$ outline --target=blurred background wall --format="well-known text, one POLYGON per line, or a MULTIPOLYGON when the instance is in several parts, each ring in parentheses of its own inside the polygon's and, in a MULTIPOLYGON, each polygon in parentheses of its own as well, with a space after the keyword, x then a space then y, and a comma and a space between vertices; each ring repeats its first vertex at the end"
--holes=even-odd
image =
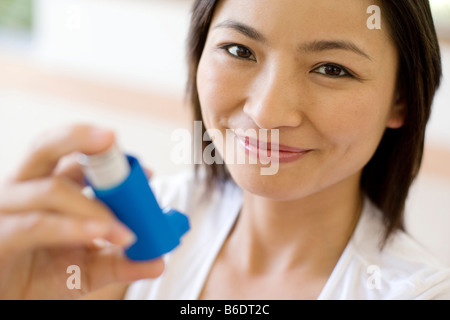
MULTIPOLYGON (((185 56, 185 43, 192 0, 0 0, 0 180, 9 174, 23 157, 37 135, 51 128, 78 122, 88 122, 115 129, 120 143, 126 151, 139 156, 144 164, 153 169, 156 175, 168 175, 190 167, 176 165, 167 159, 175 143, 170 134, 179 127, 188 128, 192 126, 188 108, 183 100, 186 75, 185 56)), ((431 0, 434 16, 441 41, 444 72, 444 79, 435 101, 426 139, 426 149, 423 167, 408 200, 406 221, 409 232, 432 251, 445 263, 450 265, 450 0, 431 0)))

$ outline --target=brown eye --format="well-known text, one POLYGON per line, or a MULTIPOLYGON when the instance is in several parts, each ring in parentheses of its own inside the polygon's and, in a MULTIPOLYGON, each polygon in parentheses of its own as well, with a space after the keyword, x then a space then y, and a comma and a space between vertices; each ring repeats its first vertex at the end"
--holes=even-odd
POLYGON ((224 48, 228 51, 228 53, 236 57, 243 59, 251 60, 256 61, 256 58, 255 58, 253 53, 247 48, 243 46, 237 45, 231 45, 224 48))
POLYGON ((329 77, 339 78, 340 77, 352 77, 352 76, 345 68, 338 65, 331 64, 327 64, 321 66, 314 70, 315 74, 316 73, 322 74, 329 77))
POLYGON ((324 70, 327 75, 333 76, 337 76, 341 75, 342 69, 336 66, 330 65, 326 66, 324 66, 324 70))

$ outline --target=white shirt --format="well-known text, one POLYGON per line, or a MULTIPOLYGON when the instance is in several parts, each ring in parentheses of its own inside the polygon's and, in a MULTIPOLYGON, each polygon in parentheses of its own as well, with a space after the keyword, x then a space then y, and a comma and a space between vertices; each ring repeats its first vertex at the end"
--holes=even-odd
MULTIPOLYGON (((405 232, 399 231, 393 235, 381 251, 379 246, 383 233, 383 226, 380 212, 370 201, 366 200, 359 221, 351 238, 319 296, 318 299, 450 299, 450 268, 446 268, 441 265, 405 232)), ((222 188, 207 189, 204 184, 195 182, 193 173, 184 172, 162 180, 153 179, 151 185, 161 207, 172 207, 189 216, 191 229, 182 239, 180 245, 165 257, 166 267, 163 275, 156 279, 145 279, 130 284, 125 299, 179 299, 194 300, 198 298, 214 261, 237 217, 242 204, 242 190, 232 181, 226 183, 222 188)))

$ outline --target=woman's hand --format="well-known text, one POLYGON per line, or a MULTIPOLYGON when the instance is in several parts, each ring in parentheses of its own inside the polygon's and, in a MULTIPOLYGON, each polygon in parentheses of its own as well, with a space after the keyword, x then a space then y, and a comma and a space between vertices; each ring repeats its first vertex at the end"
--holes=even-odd
POLYGON ((114 142, 115 138, 113 132, 94 128, 87 125, 79 125, 56 130, 40 138, 30 154, 14 175, 0 186, 0 299, 63 299, 76 298, 112 283, 121 282, 125 283, 143 278, 159 277, 165 267, 162 259, 145 262, 132 262, 123 255, 123 248, 129 246, 135 239, 130 230, 118 221, 107 207, 97 199, 90 199, 82 193, 84 187, 82 170, 73 158, 65 157, 77 152, 94 154, 107 150, 114 142), (76 266, 80 282, 79 290, 68 285, 68 278, 72 276, 70 266, 76 266), (95 239, 104 239, 113 244, 101 247, 95 245, 95 239))

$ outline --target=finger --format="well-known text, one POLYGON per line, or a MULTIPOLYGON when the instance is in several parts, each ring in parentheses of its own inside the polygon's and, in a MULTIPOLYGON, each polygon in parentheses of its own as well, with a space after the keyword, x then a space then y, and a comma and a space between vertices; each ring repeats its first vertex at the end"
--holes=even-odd
MULTIPOLYGON (((53 175, 59 177, 65 177, 69 179, 79 185, 83 187, 87 186, 82 166, 79 162, 76 154, 72 156, 68 156, 62 159, 61 161, 55 169, 53 175)), ((152 178, 153 174, 153 170, 143 167, 144 173, 148 180, 152 178)))
POLYGON ((153 176, 153 172, 152 170, 145 167, 143 167, 144 174, 146 175, 147 179, 149 179, 153 176))
POLYGON ((13 185, 4 191, 0 200, 0 211, 7 213, 13 213, 33 211, 46 211, 58 213, 63 213, 74 218, 80 218, 84 219, 89 218, 107 221, 111 221, 115 220, 114 215, 109 208, 100 201, 96 199, 90 199, 82 193, 82 187, 68 179, 59 177, 52 177, 43 179, 27 181, 22 183, 13 185))
POLYGON ((78 155, 74 153, 72 156, 68 156, 63 158, 55 169, 54 168, 53 176, 58 177, 63 177, 68 179, 83 188, 87 186, 83 170, 81 164, 77 161, 78 155))
POLYGON ((55 130, 40 137, 31 153, 20 167, 17 173, 13 178, 17 181, 23 181, 47 176, 51 174, 57 165, 60 159, 64 156, 75 152, 79 152, 89 154, 93 154, 105 151, 114 144, 115 138, 113 131, 106 130, 83 124, 84 125, 76 125, 55 130))
MULTIPOLYGON (((19 215, 0 215, 0 256, 5 256, 31 250, 52 247, 57 247, 90 246, 95 238, 109 238, 116 241, 119 238, 118 233, 118 226, 113 224, 94 220, 82 220, 72 219, 63 215, 57 215, 46 212, 38 211, 19 215), (113 232, 116 238, 110 236, 113 232)), ((122 246, 128 246, 133 239, 129 238, 125 231, 121 229, 122 235, 120 243, 115 243, 122 246)))
MULTIPOLYGON (((82 166, 79 161, 78 154, 73 154, 62 158, 58 165, 54 170, 53 175, 59 177, 65 177, 69 179, 82 187, 86 187, 86 182, 82 166)), ((147 167, 143 167, 144 174, 146 175, 147 179, 151 179, 153 175, 153 171, 147 167)))

